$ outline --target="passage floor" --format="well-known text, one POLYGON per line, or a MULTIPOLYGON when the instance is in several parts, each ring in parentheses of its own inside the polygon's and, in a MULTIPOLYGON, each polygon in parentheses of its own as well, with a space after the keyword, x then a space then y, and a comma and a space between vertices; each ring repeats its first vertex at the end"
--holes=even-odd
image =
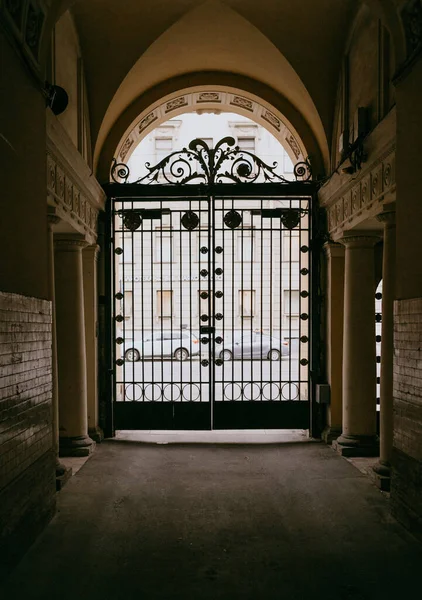
POLYGON ((207 445, 201 444, 154 445, 117 440, 103 443, 60 493, 57 516, 13 572, 0 595, 8 600, 58 598, 62 600, 131 599, 254 600, 321 598, 328 600, 394 599, 420 589, 421 545, 389 516, 388 499, 357 469, 325 445, 313 443, 207 445))

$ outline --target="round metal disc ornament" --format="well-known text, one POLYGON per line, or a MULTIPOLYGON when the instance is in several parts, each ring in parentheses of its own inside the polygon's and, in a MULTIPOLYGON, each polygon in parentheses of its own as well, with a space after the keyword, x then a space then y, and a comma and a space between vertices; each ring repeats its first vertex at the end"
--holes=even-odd
POLYGON ((125 228, 131 231, 135 231, 140 227, 142 220, 142 218, 140 214, 136 212, 132 211, 129 211, 125 212, 123 220, 125 228))
POLYGON ((234 210, 230 210, 225 214, 224 219, 223 219, 226 226, 231 229, 235 229, 235 228, 239 227, 242 222, 242 217, 239 212, 238 212, 234 210))
POLYGON ((197 214, 195 212, 191 211, 187 211, 183 216, 181 220, 181 222, 184 228, 190 231, 196 228, 199 224, 199 218, 197 214))

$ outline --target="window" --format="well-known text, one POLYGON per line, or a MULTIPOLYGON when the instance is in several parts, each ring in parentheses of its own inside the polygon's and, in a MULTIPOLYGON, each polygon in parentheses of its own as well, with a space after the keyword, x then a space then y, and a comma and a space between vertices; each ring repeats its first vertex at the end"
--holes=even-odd
POLYGON ((251 318, 255 316, 255 290, 239 290, 239 313, 242 318, 251 318))
POLYGON ((253 154, 255 154, 255 137, 250 136, 248 137, 240 137, 239 135, 238 140, 238 145, 241 151, 242 150, 247 151, 253 154))
POLYGON ((155 233, 155 243, 154 262, 159 263, 171 263, 173 255, 173 243, 172 245, 173 238, 171 229, 156 228, 155 233))
POLYGON ((240 263, 241 261, 248 262, 252 262, 254 258, 253 253, 253 230, 249 228, 244 228, 237 231, 237 259, 240 263))
POLYGON ((162 138, 155 138, 155 147, 156 161, 157 163, 164 159, 168 154, 170 154, 173 148, 173 139, 170 137, 164 137, 162 138))
POLYGON ((300 247, 299 231, 290 231, 292 232, 283 231, 283 250, 282 261, 298 262, 300 255, 300 247))
POLYGON ((299 315, 300 309, 300 301, 299 290, 284 290, 283 295, 283 311, 286 316, 299 315))
POLYGON ((160 318, 171 318, 172 314, 172 294, 173 294, 172 290, 157 290, 157 316, 160 318))
MULTIPOLYGON (((252 154, 255 154, 255 137, 238 137, 238 144, 240 151, 246 151, 252 154)), ((256 172, 256 166, 253 160, 249 155, 245 155, 243 159, 250 164, 251 168, 251 175, 256 172)))
POLYGON ((123 249, 123 253, 121 256, 121 262, 126 263, 133 263, 133 234, 125 232, 123 235, 122 245, 123 249))
POLYGON ((133 292, 131 291, 125 291, 124 296, 123 303, 124 301, 124 314, 125 320, 129 320, 132 319, 133 315, 133 292))

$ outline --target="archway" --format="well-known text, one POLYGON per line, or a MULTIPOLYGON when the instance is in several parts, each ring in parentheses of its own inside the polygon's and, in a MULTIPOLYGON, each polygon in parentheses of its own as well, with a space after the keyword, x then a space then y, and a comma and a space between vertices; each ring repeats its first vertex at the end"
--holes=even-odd
MULTIPOLYGON (((223 105, 222 93, 207 91, 163 101, 147 120, 142 114, 119 148, 112 172, 112 183, 104 187, 109 196, 113 266, 110 284, 114 298, 111 313, 115 331, 112 361, 115 378, 113 413, 117 429, 221 429, 310 428, 312 387, 315 383, 308 378, 312 344, 310 307, 312 300, 310 238, 312 226, 312 200, 315 189, 307 163, 300 160, 292 181, 278 174, 250 151, 236 147, 234 139, 227 137, 211 147, 201 139, 193 141, 188 148, 172 152, 156 165, 148 167, 148 175, 131 184, 124 162, 139 141, 174 111, 183 112, 185 102, 193 110, 212 110, 223 105), (298 321, 297 335, 292 336, 291 315, 298 321), (284 320, 290 323, 287 332, 283 327, 284 320)), ((305 152, 302 142, 297 142, 296 154, 286 135, 290 132, 280 119, 276 124, 288 151, 295 158, 302 158, 305 152)), ((264 107, 258 103, 247 106, 256 120, 269 121, 264 107)), ((225 105, 236 106, 239 96, 226 94, 225 105)), ((246 110, 242 105, 236 113, 246 110)))

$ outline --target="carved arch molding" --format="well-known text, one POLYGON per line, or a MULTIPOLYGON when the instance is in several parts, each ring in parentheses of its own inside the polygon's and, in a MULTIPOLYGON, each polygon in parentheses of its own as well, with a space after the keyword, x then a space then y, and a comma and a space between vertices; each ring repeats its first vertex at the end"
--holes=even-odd
POLYGON ((144 137, 158 126, 178 115, 188 112, 235 112, 252 120, 272 133, 284 147, 293 163, 305 162, 307 158, 307 153, 298 135, 278 111, 269 108, 259 102, 257 98, 233 90, 211 89, 206 88, 202 90, 175 94, 164 99, 159 103, 142 112, 136 120, 126 131, 117 148, 116 156, 117 162, 127 162, 132 152, 144 137))

